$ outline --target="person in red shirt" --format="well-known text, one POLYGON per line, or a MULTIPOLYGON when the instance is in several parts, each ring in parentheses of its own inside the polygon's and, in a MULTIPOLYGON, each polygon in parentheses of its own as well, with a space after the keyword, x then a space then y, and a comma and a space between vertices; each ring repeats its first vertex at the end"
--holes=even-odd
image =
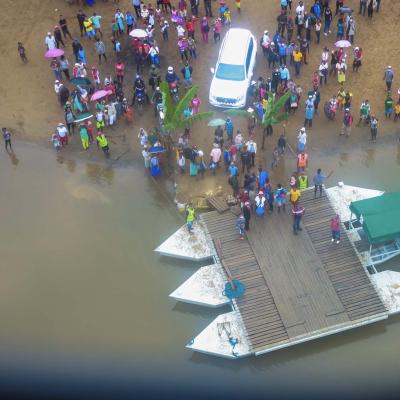
POLYGON ((115 65, 115 69, 117 80, 122 86, 123 83, 125 67, 125 66, 121 60, 118 60, 116 64, 115 65))
POLYGON ((332 236, 331 242, 333 243, 336 239, 336 244, 339 244, 340 242, 340 218, 338 214, 337 214, 330 220, 330 224, 332 236))
POLYGON ((195 36, 195 23, 197 20, 198 19, 194 16, 186 22, 185 26, 188 33, 188 36, 193 38, 194 40, 195 36))
POLYGON ((214 42, 216 43, 220 41, 221 39, 220 35, 222 30, 222 23, 220 18, 217 18, 214 23, 213 29, 214 35, 214 42))
POLYGON ((301 154, 298 154, 297 166, 298 172, 303 172, 308 166, 308 157, 307 153, 303 152, 299 153, 301 154))

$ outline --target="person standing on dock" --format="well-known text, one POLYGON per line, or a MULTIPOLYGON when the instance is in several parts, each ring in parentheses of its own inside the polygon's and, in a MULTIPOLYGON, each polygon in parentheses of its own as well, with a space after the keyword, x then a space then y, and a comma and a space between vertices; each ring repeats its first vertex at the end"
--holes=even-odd
POLYGON ((186 223, 188 231, 191 235, 193 232, 193 225, 195 218, 195 210, 192 203, 189 203, 186 210, 186 223))
POLYGON ((293 219, 293 232, 296 236, 297 235, 299 230, 300 232, 302 229, 300 226, 301 221, 302 217, 303 216, 305 211, 304 207, 301 206, 296 203, 297 204, 294 204, 292 209, 293 219))
POLYGON ((336 240, 336 244, 340 244, 340 218, 338 214, 337 214, 330 220, 330 224, 332 236, 331 242, 334 243, 336 240))
POLYGON ((246 201, 244 204, 242 211, 245 219, 245 231, 248 232, 249 230, 249 225, 251 217, 251 208, 250 201, 246 201))
POLYGON ((319 188, 320 197, 322 197, 322 190, 325 179, 329 178, 333 172, 333 171, 330 172, 328 176, 326 176, 322 175, 322 170, 319 168, 313 178, 314 188, 314 198, 316 198, 317 192, 319 188))
POLYGON ((240 214, 236 222, 236 226, 239 232, 240 238, 240 240, 243 240, 244 238, 246 221, 244 215, 242 214, 240 214))
POLYGON ((263 217, 265 213, 265 204, 266 200, 264 194, 264 193, 261 189, 258 194, 255 198, 256 214, 261 217, 263 217))

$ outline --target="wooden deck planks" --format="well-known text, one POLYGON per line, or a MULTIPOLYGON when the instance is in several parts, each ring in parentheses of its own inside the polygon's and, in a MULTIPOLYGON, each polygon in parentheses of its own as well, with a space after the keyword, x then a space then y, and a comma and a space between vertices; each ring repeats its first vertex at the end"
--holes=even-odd
POLYGON ((314 199, 312 189, 302 192, 301 200, 306 210, 302 232, 296 236, 291 232, 291 215, 285 213, 268 215, 263 219, 252 217, 248 240, 240 240, 235 227, 237 216, 230 211, 224 212, 212 211, 201 216, 209 235, 218 246, 222 261, 234 277, 247 285, 244 297, 235 300, 246 329, 246 333, 253 351, 258 351, 278 343, 284 343, 291 339, 309 334, 341 324, 353 324, 353 321, 387 312, 365 272, 347 236, 343 233, 340 245, 331 244, 330 239, 329 220, 335 213, 326 197, 314 199))
POLYGON ((320 258, 331 281, 350 319, 355 320, 386 312, 386 310, 361 263, 347 235, 343 231, 341 237, 341 241, 339 245, 329 243, 330 235, 330 218, 334 215, 334 211, 327 198, 325 192, 322 198, 314 199, 313 190, 309 190, 303 193, 301 201, 306 210, 303 225, 313 241, 316 252, 320 258), (327 210, 326 215, 322 215, 313 211, 323 209, 327 210), (370 303, 374 304, 374 307, 368 307, 370 303), (320 239, 324 237, 325 243, 320 239))
POLYGON ((290 214, 271 214, 263 218, 254 218, 248 237, 269 288, 275 300, 279 313, 291 339, 301 335, 323 329, 333 325, 348 322, 349 318, 343 312, 343 307, 328 276, 313 247, 311 240, 307 234, 293 235, 291 226, 292 222, 290 214))

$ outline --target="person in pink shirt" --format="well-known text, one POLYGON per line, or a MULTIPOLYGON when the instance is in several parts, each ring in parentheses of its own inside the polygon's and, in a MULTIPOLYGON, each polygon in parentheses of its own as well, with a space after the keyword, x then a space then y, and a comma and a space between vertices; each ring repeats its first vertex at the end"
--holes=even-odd
POLYGON ((340 218, 338 214, 337 214, 330 220, 330 224, 332 236, 331 242, 334 243, 336 240, 336 244, 340 244, 340 218))
POLYGON ((201 100, 200 99, 196 94, 191 101, 191 105, 192 109, 194 115, 195 114, 199 113, 201 104, 201 100))
POLYGON ((179 38, 177 43, 181 59, 183 62, 185 58, 186 61, 188 61, 188 42, 186 38, 187 37, 182 37, 180 38, 179 38))
POLYGON ((211 160, 212 160, 218 167, 221 156, 222 153, 220 148, 218 144, 214 143, 213 148, 210 153, 211 160))
POLYGON ((208 36, 210 29, 208 22, 206 17, 203 17, 202 21, 200 23, 200 28, 202 36, 202 40, 206 43, 208 43, 208 36))
POLYGON ((91 70, 92 77, 95 83, 96 87, 96 89, 100 89, 100 74, 98 69, 94 66, 93 66, 91 70))
POLYGON ((221 39, 221 35, 220 35, 222 30, 222 26, 221 19, 219 18, 217 18, 214 23, 213 29, 214 35, 214 42, 216 43, 220 41, 221 39))

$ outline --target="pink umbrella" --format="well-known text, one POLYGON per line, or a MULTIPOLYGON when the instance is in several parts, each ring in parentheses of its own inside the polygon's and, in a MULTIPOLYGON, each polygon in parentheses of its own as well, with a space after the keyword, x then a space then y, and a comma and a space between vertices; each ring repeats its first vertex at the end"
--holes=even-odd
POLYGON ((64 54, 64 50, 56 48, 49 50, 44 54, 45 58, 51 58, 58 57, 64 54))
POLYGON ((98 90, 92 95, 90 99, 91 101, 95 101, 105 97, 111 94, 112 93, 111 91, 103 90, 98 90))

